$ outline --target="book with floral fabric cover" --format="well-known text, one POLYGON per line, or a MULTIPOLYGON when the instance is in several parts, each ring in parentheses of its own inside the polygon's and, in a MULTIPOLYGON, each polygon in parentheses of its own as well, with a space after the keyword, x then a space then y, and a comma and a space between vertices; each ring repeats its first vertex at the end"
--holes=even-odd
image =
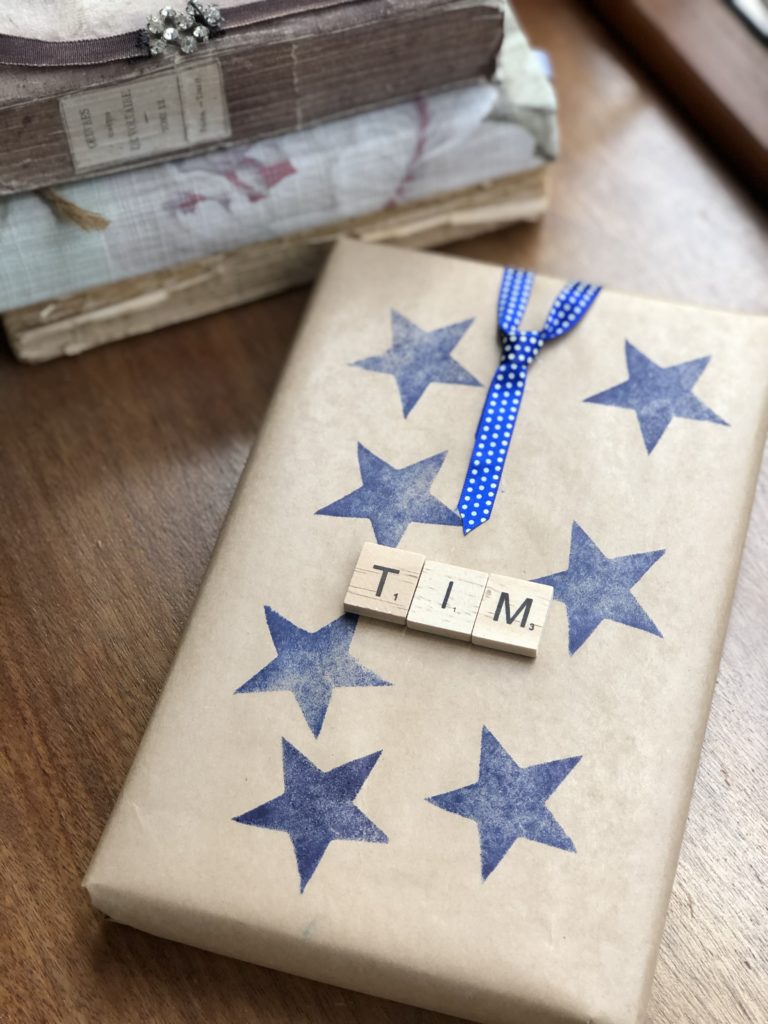
POLYGON ((337 244, 318 285, 229 514, 173 668, 84 883, 95 906, 120 923, 266 966, 491 1024, 572 1021, 633 1024, 643 1019, 722 644, 768 418, 766 320, 563 283, 474 262, 347 241, 337 244), (554 598, 535 660, 343 612, 344 595, 361 548, 367 540, 421 554, 427 559, 547 585, 554 598), (500 290, 517 303, 500 342, 496 307, 500 290))

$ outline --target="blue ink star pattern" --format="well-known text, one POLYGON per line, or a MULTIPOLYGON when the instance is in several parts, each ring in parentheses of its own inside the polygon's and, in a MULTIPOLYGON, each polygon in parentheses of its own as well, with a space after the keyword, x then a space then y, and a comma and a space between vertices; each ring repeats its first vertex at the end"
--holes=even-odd
POLYGON ((554 599, 566 604, 569 632, 569 653, 574 654, 591 635, 602 621, 611 620, 661 637, 662 633, 644 610, 631 592, 631 588, 636 584, 664 553, 664 549, 609 558, 605 556, 578 523, 573 522, 568 569, 533 581, 554 587, 554 599))
POLYGON ((441 383, 480 386, 480 382, 460 365, 450 354, 472 323, 472 319, 453 324, 431 331, 426 331, 398 312, 392 309, 391 316, 393 344, 385 353, 356 361, 352 366, 394 376, 398 387, 404 416, 408 415, 431 383, 441 383))
POLYGON ((294 694, 308 725, 316 737, 320 733, 335 687, 389 686, 390 684, 362 665, 350 655, 349 650, 357 622, 357 616, 345 614, 312 633, 297 626, 266 605, 265 611, 268 627, 278 655, 273 660, 238 689, 235 693, 287 691, 294 694))
POLYGON ((428 798, 429 802, 442 809, 475 821, 479 832, 482 876, 484 881, 501 861, 517 839, 524 838, 575 853, 575 845, 546 806, 547 800, 582 758, 576 756, 521 768, 488 729, 483 726, 478 780, 470 785, 428 798))
POLYGON ((398 469, 378 457, 362 445, 358 443, 358 458, 362 482, 362 486, 315 513, 319 515, 370 519, 378 544, 396 547, 410 523, 455 526, 462 525, 459 515, 432 495, 430 489, 447 453, 441 452, 418 462, 398 469))
POLYGON ((651 454, 674 417, 711 422, 726 426, 730 425, 693 394, 692 389, 710 361, 709 355, 668 367, 661 367, 626 340, 625 349, 629 377, 627 381, 585 399, 586 402, 629 409, 636 413, 647 452, 651 454))
POLYGON ((331 842, 335 840, 353 840, 376 843, 388 843, 388 838, 353 802, 380 757, 381 750, 342 764, 326 772, 321 770, 287 740, 282 739, 284 790, 283 794, 232 819, 240 824, 287 832, 294 848, 300 879, 300 892, 304 890, 331 842))

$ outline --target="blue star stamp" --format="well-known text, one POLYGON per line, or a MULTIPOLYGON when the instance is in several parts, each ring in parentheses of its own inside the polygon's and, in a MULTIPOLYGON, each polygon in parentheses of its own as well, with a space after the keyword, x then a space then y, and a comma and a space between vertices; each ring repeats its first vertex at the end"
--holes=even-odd
POLYGON ((633 595, 631 589, 665 553, 664 549, 611 557, 605 555, 577 522, 573 522, 568 569, 538 579, 533 582, 551 585, 554 591, 554 599, 566 604, 569 632, 569 653, 574 654, 587 640, 602 621, 609 620, 663 637, 661 632, 633 595))
POLYGON ((398 387, 404 416, 408 415, 431 383, 440 383, 481 386, 481 382, 466 370, 450 354, 472 324, 470 319, 430 331, 423 330, 399 312, 391 310, 392 346, 381 355, 364 358, 351 364, 356 367, 393 376, 398 387))
POLYGON ((585 399, 585 402, 633 410, 637 416, 647 452, 652 452, 675 417, 704 421, 727 426, 728 423, 693 394, 692 389, 706 368, 711 357, 707 356, 666 367, 657 364, 626 340, 625 349, 629 378, 624 382, 585 399))
POLYGON ((232 819, 236 822, 245 825, 287 832, 294 849, 302 894, 331 843, 336 840, 350 840, 373 843, 388 843, 388 836, 353 803, 381 755, 378 751, 323 771, 284 738, 282 742, 283 759, 284 793, 232 819))
POLYGON ((329 505, 317 511, 316 515, 369 519, 378 543, 390 547, 396 547, 411 522, 437 525, 460 526, 461 520, 458 514, 432 495, 430 489, 448 452, 442 452, 402 468, 395 468, 362 445, 358 443, 358 459, 362 483, 360 487, 329 505))
POLYGON ((293 694, 314 736, 319 736, 335 687, 390 686, 388 682, 361 664, 348 653, 357 623, 357 615, 345 614, 314 632, 306 631, 269 607, 265 606, 267 624, 277 653, 276 657, 234 692, 239 693, 285 691, 293 694))
POLYGON ((575 853, 575 845, 546 805, 548 799, 581 760, 578 756, 521 767, 487 728, 483 726, 478 781, 463 787, 427 798, 430 803, 444 810, 475 821, 479 833, 482 879, 486 880, 518 839, 522 838, 575 853))

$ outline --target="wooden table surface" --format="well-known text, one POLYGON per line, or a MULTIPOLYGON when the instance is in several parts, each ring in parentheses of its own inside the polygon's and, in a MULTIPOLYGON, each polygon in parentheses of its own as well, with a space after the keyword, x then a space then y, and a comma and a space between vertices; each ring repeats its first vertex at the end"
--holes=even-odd
MULTIPOLYGON (((116 1024, 121 1021, 183 1024, 439 1024, 448 1018, 289 977, 160 940, 98 919, 79 885, 164 680, 238 478, 307 299, 302 290, 58 363, 22 368, 0 352, 0 488, 3 524, 0 533, 0 650, 3 670, 0 814, 3 902, 0 1020, 5 1024, 116 1024)), ((541 225, 515 228, 453 248, 467 255, 691 302, 765 312, 767 247, 760 215, 740 187, 576 2, 521 0, 517 7, 534 43, 551 52, 562 109, 563 153, 556 170, 551 211, 541 225)), ((768 487, 764 473, 762 495, 755 509, 648 1017, 652 1024, 734 1024, 761 1020, 768 998, 765 910, 768 722, 765 567, 768 563, 768 487)))

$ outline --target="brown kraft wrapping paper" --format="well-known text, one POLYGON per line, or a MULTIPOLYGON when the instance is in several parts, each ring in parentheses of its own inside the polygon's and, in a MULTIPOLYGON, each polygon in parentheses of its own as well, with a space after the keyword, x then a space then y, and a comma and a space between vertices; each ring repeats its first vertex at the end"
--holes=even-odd
MULTIPOLYGON (((500 267, 343 241, 329 259, 242 480, 166 686, 84 883, 95 906, 117 921, 169 938, 281 970, 484 1022, 575 1021, 628 1024, 643 1018, 726 625, 766 427, 768 355, 765 321, 604 291, 575 330, 545 347, 532 365, 493 516, 468 536, 452 524, 485 395, 500 356, 495 319, 500 267), (348 654, 335 624, 360 548, 376 538, 427 558, 523 579, 560 576, 536 660, 362 618, 346 622, 348 654), (413 408, 404 416, 397 376, 350 364, 388 352, 395 337, 434 353, 428 333, 455 324, 452 373, 466 383, 402 383, 413 408), (513 812, 488 797, 472 818, 428 800, 482 780, 508 793, 534 795, 511 842, 513 812), (677 413, 667 424, 653 394, 654 370, 681 364, 677 413), (335 768, 348 802, 317 812, 309 796, 312 780, 335 768), (630 359, 640 410, 584 400, 627 381, 630 359), (360 516, 362 498, 342 500, 360 489, 377 504, 370 519, 360 516), (301 836, 278 828, 290 810, 301 836), (234 819, 260 807, 252 826, 234 819), (251 692, 235 692, 251 679, 262 680, 251 692)), ((537 277, 523 326, 540 329, 562 283, 537 277)))

